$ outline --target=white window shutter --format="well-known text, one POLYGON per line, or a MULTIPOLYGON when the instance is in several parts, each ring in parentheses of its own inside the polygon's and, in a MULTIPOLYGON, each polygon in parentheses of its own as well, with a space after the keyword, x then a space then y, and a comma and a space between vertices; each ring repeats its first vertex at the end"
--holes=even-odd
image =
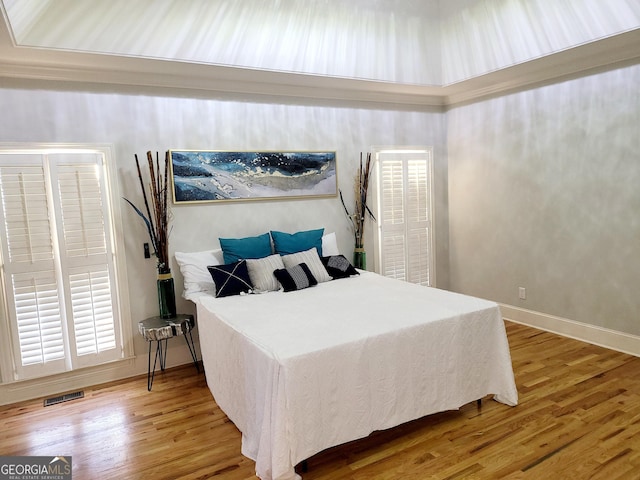
POLYGON ((102 200, 102 186, 100 180, 99 167, 95 162, 99 160, 94 158, 93 163, 85 164, 61 165, 57 168, 58 186, 62 216, 62 227, 66 256, 82 258, 101 254, 103 262, 107 249, 105 234, 104 206, 102 200))
POLYGON ((408 265, 408 282, 424 285, 430 285, 430 263, 429 259, 431 252, 429 237, 429 213, 430 209, 429 176, 428 162, 425 158, 418 160, 408 160, 406 164, 407 186, 407 209, 406 222, 408 253, 407 259, 408 265))
POLYGON ((54 261, 54 245, 51 230, 46 173, 39 155, 5 158, 7 164, 0 164, 0 189, 4 235, 3 250, 3 263, 6 285, 8 310, 15 312, 15 322, 11 332, 17 374, 21 377, 28 377, 31 373, 57 373, 65 370, 65 354, 64 333, 60 306, 61 296, 54 261))
POLYGON ((25 165, 21 167, 0 166, 0 179, 7 247, 7 259, 10 263, 25 264, 53 260, 53 245, 49 220, 49 208, 47 196, 45 173, 42 166, 32 165, 25 165))
MULTIPOLYGON (((15 307, 20 357, 21 365, 27 367, 33 365, 50 364, 55 361, 64 361, 65 355, 59 293, 54 271, 40 271, 42 272, 12 274, 11 278, 15 307)), ((61 362, 59 368, 64 367, 61 362)))
POLYGON ((107 233, 108 210, 101 156, 91 153, 76 153, 72 155, 67 153, 49 155, 55 182, 53 189, 54 197, 58 206, 56 210, 58 217, 58 235, 61 253, 61 270, 66 293, 71 357, 74 366, 85 366, 119 358, 122 353, 117 340, 119 333, 114 293, 116 289, 107 233))
POLYGON ((417 151, 382 151, 377 153, 378 165, 378 243, 381 275, 429 286, 433 283, 433 261, 431 221, 431 150, 417 151))
POLYGON ((111 291, 108 272, 106 269, 90 271, 80 271, 74 268, 74 273, 70 273, 69 280, 76 349, 77 356, 96 354, 117 348, 116 340, 111 291))
POLYGON ((2 206, 0 213, 4 234, 1 243, 14 355, 14 370, 16 379, 31 378, 119 359, 123 354, 116 292, 114 259, 110 239, 110 212, 102 154, 95 152, 67 151, 63 153, 0 154, 0 190, 2 206))
POLYGON ((382 239, 382 275, 403 280, 407 278, 405 216, 405 194, 403 161, 390 159, 380 163, 381 201, 381 212, 380 216, 382 239))

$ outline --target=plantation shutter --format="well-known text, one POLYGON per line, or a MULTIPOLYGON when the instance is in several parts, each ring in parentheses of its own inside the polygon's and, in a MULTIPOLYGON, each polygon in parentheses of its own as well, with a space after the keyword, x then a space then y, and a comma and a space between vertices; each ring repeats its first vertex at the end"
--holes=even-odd
POLYGON ((0 227, 3 231, 2 248, 6 298, 11 326, 15 376, 20 379, 52 374, 122 358, 113 256, 110 234, 110 216, 102 154, 95 152, 66 152, 43 154, 0 154, 0 190, 2 203, 0 227))
POLYGON ((423 151, 397 151, 382 151, 378 153, 378 198, 380 267, 382 275, 428 286, 432 284, 433 268, 431 213, 431 152, 427 150, 423 151))
POLYGON ((15 360, 23 371, 42 368, 44 374, 64 371, 66 354, 61 308, 61 297, 54 259, 54 242, 51 233, 47 178, 40 155, 4 155, 0 167, 0 184, 1 188, 4 232, 2 245, 8 310, 13 321, 12 338, 15 360))
POLYGON ((402 280, 406 279, 407 274, 406 249, 404 179, 403 161, 389 158, 380 163, 381 179, 382 186, 381 191, 381 211, 380 216, 382 253, 381 257, 382 263, 382 275, 402 280))

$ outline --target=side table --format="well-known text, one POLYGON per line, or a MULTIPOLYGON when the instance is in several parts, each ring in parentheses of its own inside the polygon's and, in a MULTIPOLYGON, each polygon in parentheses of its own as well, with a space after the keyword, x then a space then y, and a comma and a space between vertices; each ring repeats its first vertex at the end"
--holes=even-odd
POLYGON ((165 370, 168 339, 177 336, 183 336, 191 354, 195 366, 199 374, 199 367, 197 359, 195 347, 192 336, 192 331, 195 327, 195 319, 193 315, 187 314, 178 314, 174 317, 169 319, 164 319, 159 316, 151 317, 141 321, 138 324, 140 334, 147 340, 149 345, 148 352, 148 375, 147 380, 148 391, 151 391, 157 363, 159 363, 161 371, 165 370), (153 370, 151 367, 151 359, 152 343, 156 341, 156 349, 153 370))

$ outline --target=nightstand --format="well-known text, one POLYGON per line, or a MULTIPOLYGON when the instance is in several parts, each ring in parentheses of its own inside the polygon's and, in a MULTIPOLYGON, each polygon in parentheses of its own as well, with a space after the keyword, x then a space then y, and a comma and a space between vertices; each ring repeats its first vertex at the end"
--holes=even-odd
POLYGON ((147 380, 148 391, 151 391, 156 367, 159 362, 161 371, 165 370, 168 339, 177 336, 183 336, 191 354, 195 366, 199 374, 199 367, 197 359, 195 347, 192 336, 192 331, 195 327, 195 316, 188 314, 178 314, 174 317, 169 319, 164 319, 159 316, 148 318, 138 323, 139 333, 149 342, 148 353, 148 375, 147 380), (151 366, 151 359, 152 343, 156 341, 156 348, 153 369, 151 366))

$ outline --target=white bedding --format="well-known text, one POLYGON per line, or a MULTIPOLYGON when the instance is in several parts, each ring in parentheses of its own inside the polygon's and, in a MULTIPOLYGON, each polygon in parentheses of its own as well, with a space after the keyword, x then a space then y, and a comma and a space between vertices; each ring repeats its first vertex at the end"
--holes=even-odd
POLYGON ((220 298, 204 295, 196 299, 201 349, 207 382, 217 403, 242 433, 242 454, 256 461, 256 472, 261 479, 285 480, 295 478, 294 465, 327 448, 433 413, 454 409, 489 394, 507 405, 517 405, 517 394, 504 324, 497 303, 404 282, 365 272, 360 276, 326 282, 305 290, 220 298))

